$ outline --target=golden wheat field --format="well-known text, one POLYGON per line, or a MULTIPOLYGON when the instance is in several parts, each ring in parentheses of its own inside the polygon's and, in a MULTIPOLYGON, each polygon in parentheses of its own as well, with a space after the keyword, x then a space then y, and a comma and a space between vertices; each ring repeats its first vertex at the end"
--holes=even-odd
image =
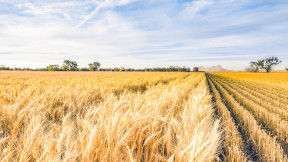
POLYGON ((32 72, 0 71, 0 161, 172 161, 287 161, 288 147, 288 73, 217 73, 213 74, 176 72, 32 72))

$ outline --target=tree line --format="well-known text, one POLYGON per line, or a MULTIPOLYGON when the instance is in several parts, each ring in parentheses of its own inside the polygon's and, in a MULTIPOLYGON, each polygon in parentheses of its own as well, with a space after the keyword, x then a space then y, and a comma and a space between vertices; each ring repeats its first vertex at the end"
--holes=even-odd
MULTIPOLYGON (((101 64, 98 62, 93 62, 88 64, 88 67, 80 68, 79 68, 77 63, 76 61, 68 60, 64 60, 62 67, 56 64, 50 65, 45 68, 38 68, 34 69, 28 68, 13 68, 7 67, 3 65, 0 66, 0 70, 8 70, 29 71, 150 71, 157 72, 155 71, 166 72, 164 71, 171 72, 189 72, 192 70, 188 67, 184 67, 174 66, 165 67, 147 68, 142 69, 126 68, 120 67, 122 68, 100 68, 101 64)), ((249 67, 245 69, 245 71, 252 72, 258 72, 261 70, 265 70, 267 73, 272 71, 272 67, 281 63, 281 60, 277 57, 272 56, 267 58, 256 60, 258 61, 251 61, 249 67)), ((197 72, 199 68, 195 67, 194 67, 192 71, 197 72)), ((288 67, 286 69, 288 72, 288 67)))
POLYGON ((46 67, 47 71, 97 71, 99 68, 101 64, 99 62, 95 62, 88 64, 88 68, 79 68, 77 63, 76 61, 68 60, 64 60, 63 65, 61 67, 58 65, 50 65, 46 67))
POLYGON ((124 67, 118 68, 100 68, 99 71, 143 71, 160 72, 189 72, 191 71, 189 67, 181 67, 175 66, 171 66, 169 67, 164 67, 148 68, 141 69, 127 68, 122 68, 124 67))
POLYGON ((30 68, 13 68, 7 67, 3 65, 0 66, 0 70, 12 70, 29 71, 95 71, 99 70, 99 68, 101 64, 98 62, 93 62, 89 64, 88 63, 88 67, 80 68, 78 67, 78 63, 76 61, 68 60, 64 60, 63 64, 64 65, 60 66, 56 64, 50 65, 45 68, 38 68, 34 69, 30 68))
POLYGON ((157 71, 178 72, 189 72, 191 71, 189 67, 180 67, 176 66, 151 68, 138 69, 130 68, 123 68, 125 67, 117 68, 119 67, 111 68, 100 68, 101 64, 98 62, 93 62, 88 64, 88 67, 80 68, 79 67, 77 62, 76 61, 68 60, 64 60, 62 67, 56 64, 50 65, 45 68, 38 68, 34 69, 30 68, 10 68, 3 65, 0 66, 0 70, 8 70, 27 71, 153 71, 153 72, 157 71))

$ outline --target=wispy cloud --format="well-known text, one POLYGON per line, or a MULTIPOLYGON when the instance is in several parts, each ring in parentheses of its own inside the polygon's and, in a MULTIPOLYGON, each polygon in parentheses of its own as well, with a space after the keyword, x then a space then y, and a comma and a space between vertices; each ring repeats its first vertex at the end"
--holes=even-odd
POLYGON ((102 9, 109 9, 119 6, 126 5, 136 0, 106 0, 102 1, 97 1, 95 2, 97 5, 94 10, 84 17, 82 21, 73 28, 76 29, 83 25, 84 24, 93 17, 102 9))
POLYGON ((214 0, 197 0, 190 2, 184 5, 186 6, 184 12, 187 12, 184 14, 188 14, 192 17, 199 12, 204 9, 206 9, 206 8, 214 3, 214 0))

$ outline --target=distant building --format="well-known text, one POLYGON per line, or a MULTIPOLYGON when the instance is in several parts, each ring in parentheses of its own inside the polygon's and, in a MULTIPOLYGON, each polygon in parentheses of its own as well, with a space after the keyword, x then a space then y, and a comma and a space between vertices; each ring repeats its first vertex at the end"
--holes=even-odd
POLYGON ((192 71, 195 72, 199 72, 199 67, 194 67, 192 71))

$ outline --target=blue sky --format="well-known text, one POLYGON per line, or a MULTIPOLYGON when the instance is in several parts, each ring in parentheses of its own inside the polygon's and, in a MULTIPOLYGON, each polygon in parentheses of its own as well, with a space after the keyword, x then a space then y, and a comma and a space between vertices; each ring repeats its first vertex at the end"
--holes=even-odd
POLYGON ((149 0, 17 0, 0 0, 0 64, 13 67, 42 67, 52 64, 61 64, 65 58, 77 61, 82 68, 92 61, 100 61, 104 67, 128 67, 137 68, 167 66, 171 65, 180 66, 206 66, 221 65, 225 68, 237 70, 245 68, 251 60, 273 56, 277 56, 283 61, 275 69, 284 69, 288 64, 288 0, 282 0, 149 0))

